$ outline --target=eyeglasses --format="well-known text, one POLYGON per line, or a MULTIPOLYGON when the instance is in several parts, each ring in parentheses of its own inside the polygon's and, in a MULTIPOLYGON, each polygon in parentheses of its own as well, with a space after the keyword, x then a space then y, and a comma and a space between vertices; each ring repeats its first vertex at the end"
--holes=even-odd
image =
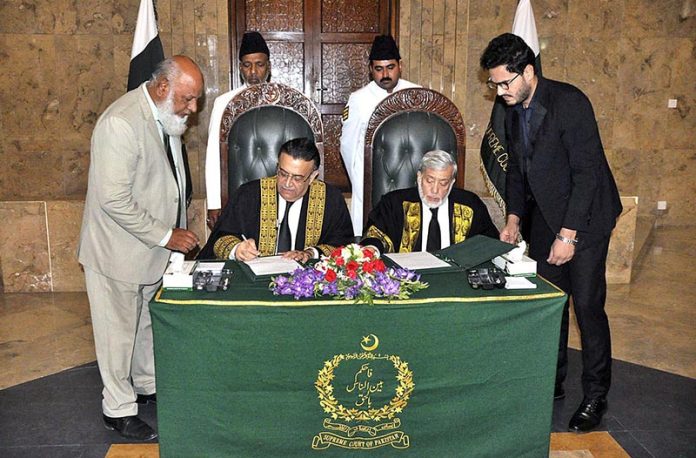
POLYGON ((506 91, 509 90, 509 87, 512 82, 522 74, 520 73, 519 73, 511 79, 506 81, 499 82, 495 82, 489 79, 488 80, 486 84, 487 84, 488 88, 492 90, 496 90, 499 88, 501 88, 506 91))
POLYGON ((277 168, 277 176, 284 181, 286 181, 289 179, 294 183, 299 185, 307 181, 311 176, 314 171, 310 172, 307 176, 291 174, 281 168, 277 168))

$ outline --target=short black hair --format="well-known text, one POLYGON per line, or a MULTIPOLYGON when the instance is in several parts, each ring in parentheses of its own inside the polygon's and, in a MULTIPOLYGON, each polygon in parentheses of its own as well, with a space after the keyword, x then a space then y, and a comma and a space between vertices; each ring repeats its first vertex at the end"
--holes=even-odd
POLYGON ((288 141, 281 146, 279 153, 279 155, 285 153, 289 155, 294 159, 299 159, 305 161, 313 161, 314 163, 315 170, 319 168, 320 164, 320 155, 317 147, 313 140, 306 138, 297 138, 288 141))
POLYGON ((485 71, 502 65, 506 65, 506 70, 511 73, 523 73, 528 64, 534 67, 535 61, 535 56, 533 51, 522 38, 511 33, 504 33, 491 40, 480 58, 480 65, 485 71))

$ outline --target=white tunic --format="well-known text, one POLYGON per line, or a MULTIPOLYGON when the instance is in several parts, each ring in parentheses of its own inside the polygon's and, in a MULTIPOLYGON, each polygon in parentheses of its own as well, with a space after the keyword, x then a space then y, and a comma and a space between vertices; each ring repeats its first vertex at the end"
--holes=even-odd
MULTIPOLYGON (((390 94, 372 81, 367 85, 351 94, 346 106, 347 118, 344 113, 340 147, 341 154, 346 167, 352 188, 352 195, 350 212, 352 217, 354 232, 356 236, 361 236, 363 229, 363 202, 364 138, 369 120, 376 106, 390 94)), ((392 92, 420 86, 401 78, 392 92)))
POLYGON ((230 100, 240 92, 248 87, 245 83, 238 88, 222 94, 215 99, 212 111, 210 117, 207 148, 206 153, 205 173, 207 204, 207 209, 221 209, 221 190, 220 157, 220 130, 223 113, 230 100))

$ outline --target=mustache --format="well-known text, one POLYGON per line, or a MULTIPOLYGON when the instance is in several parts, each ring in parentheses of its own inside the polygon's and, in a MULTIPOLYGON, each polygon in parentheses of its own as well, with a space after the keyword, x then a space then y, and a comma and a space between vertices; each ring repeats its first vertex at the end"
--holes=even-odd
POLYGON ((390 82, 393 80, 389 77, 385 77, 381 79, 380 82, 390 82))

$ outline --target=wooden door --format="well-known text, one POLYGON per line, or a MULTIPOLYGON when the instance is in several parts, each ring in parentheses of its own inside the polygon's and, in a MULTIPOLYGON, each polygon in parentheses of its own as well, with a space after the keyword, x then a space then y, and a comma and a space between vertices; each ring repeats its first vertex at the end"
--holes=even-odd
POLYGON ((272 81, 286 84, 301 91, 316 103, 322 115, 324 130, 325 180, 345 191, 350 190, 350 185, 340 154, 341 113, 350 93, 368 83, 369 77, 367 68, 369 51, 375 35, 390 33, 396 36, 399 0, 230 0, 230 53, 233 87, 240 86, 239 73, 238 48, 244 31, 257 30, 265 37, 271 53, 272 81))

